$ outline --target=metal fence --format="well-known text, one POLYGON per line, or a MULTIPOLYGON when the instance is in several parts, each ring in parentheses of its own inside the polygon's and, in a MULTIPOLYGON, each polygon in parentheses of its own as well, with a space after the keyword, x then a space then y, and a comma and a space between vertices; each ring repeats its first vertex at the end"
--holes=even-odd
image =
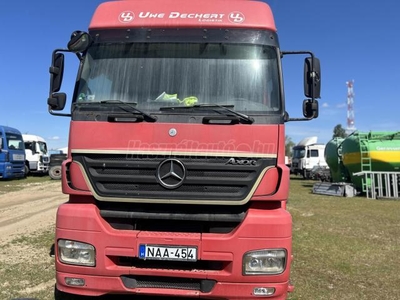
POLYGON ((381 198, 396 199, 400 199, 400 172, 379 172, 371 171, 367 172, 366 171, 362 172, 352 174, 358 176, 363 176, 363 190, 366 194, 367 198, 377 199, 381 198))

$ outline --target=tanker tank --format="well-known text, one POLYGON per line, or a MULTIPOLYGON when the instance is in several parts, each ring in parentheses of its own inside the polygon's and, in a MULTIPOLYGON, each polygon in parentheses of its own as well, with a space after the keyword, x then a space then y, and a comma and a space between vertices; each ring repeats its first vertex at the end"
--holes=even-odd
POLYGON ((358 190, 362 191, 363 189, 362 181, 364 177, 362 176, 355 176, 354 173, 363 172, 400 172, 400 131, 392 131, 382 132, 378 131, 362 132, 357 131, 352 134, 343 140, 340 146, 341 148, 343 165, 348 171, 351 182, 355 185, 358 190))
POLYGON ((344 166, 341 157, 341 145, 345 138, 336 137, 331 140, 326 144, 324 156, 330 170, 331 180, 333 182, 349 182, 350 178, 347 170, 344 166))

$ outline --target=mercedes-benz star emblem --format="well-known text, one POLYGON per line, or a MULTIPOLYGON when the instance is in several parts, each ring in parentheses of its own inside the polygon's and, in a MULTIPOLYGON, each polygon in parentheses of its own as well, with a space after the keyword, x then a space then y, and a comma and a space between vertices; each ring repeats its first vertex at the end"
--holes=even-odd
POLYGON ((157 169, 156 176, 160 184, 164 187, 168 189, 176 189, 182 185, 186 176, 186 169, 183 163, 176 159, 167 159, 160 163, 157 169))

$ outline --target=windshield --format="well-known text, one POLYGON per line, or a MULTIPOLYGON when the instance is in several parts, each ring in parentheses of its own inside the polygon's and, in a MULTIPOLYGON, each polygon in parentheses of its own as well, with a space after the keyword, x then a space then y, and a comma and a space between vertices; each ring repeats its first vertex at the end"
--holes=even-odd
POLYGON ((150 112, 159 112, 160 107, 181 105, 186 106, 207 104, 234 105, 234 110, 247 113, 260 114, 280 113, 281 108, 277 52, 275 47, 262 45, 207 43, 120 43, 116 44, 99 44, 89 49, 85 59, 75 103, 89 103, 113 100, 134 103, 137 108, 150 112))
POLYGON ((304 158, 306 153, 304 146, 303 148, 294 148, 293 151, 293 158, 304 158))
POLYGON ((41 153, 46 154, 47 154, 47 146, 45 142, 38 142, 38 145, 41 153))
POLYGON ((24 143, 21 135, 9 133, 6 133, 6 142, 7 140, 8 149, 13 150, 24 150, 24 143))

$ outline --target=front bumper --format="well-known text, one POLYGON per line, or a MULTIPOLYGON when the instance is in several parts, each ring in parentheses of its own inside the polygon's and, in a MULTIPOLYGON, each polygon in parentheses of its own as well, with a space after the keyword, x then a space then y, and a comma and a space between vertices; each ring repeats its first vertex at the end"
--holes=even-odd
POLYGON ((60 206, 57 216, 56 239, 68 239, 88 243, 96 247, 96 267, 88 267, 67 265, 60 262, 56 253, 57 288, 61 291, 69 293, 94 296, 106 294, 132 294, 182 296, 195 298, 204 297, 208 299, 252 299, 261 297, 253 295, 254 288, 275 288, 275 293, 267 299, 286 299, 287 293, 292 288, 289 283, 291 256, 291 216, 285 209, 264 210, 250 209, 245 219, 239 227, 229 234, 205 234, 177 232, 149 232, 130 230, 116 230, 102 219, 96 206, 91 204, 73 204, 67 203, 60 206), (207 267, 187 268, 161 262, 157 265, 153 261, 146 266, 146 261, 138 260, 139 244, 174 245, 194 246, 198 248, 198 262, 208 262, 207 267), (242 276, 242 260, 244 253, 255 249, 282 248, 288 251, 286 270, 280 275, 242 276), (66 278, 84 279, 84 286, 71 286, 66 284, 66 278), (216 268, 207 268, 214 263, 220 266, 216 268))
POLYGON ((41 172, 44 173, 48 172, 49 168, 49 164, 47 163, 40 163, 39 161, 38 165, 37 172, 41 172))

